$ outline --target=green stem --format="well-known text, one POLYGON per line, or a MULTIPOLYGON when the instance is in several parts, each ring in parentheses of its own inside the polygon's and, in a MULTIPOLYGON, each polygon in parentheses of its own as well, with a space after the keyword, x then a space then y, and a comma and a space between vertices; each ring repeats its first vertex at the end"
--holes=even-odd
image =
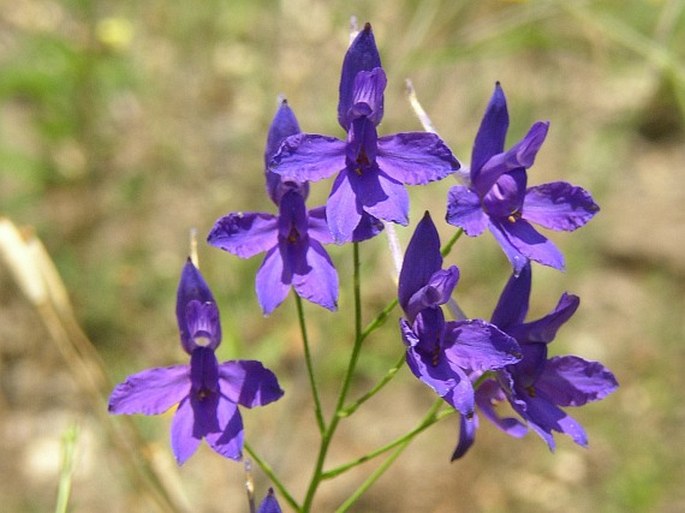
POLYGON ((444 400, 438 398, 428 412, 415 428, 387 444, 354 460, 325 472, 322 476, 323 479, 331 479, 347 471, 348 470, 373 459, 395 448, 411 441, 419 434, 443 418, 457 412, 451 408, 438 412, 438 411, 444 400))
POLYGON ((444 258, 450 253, 454 245, 459 239, 463 233, 463 229, 459 228, 455 233, 450 239, 444 246, 441 250, 441 254, 444 258))
POLYGON ((355 491, 334 513, 342 513, 348 510, 389 468, 409 445, 415 436, 439 420, 455 411, 451 409, 445 410, 439 413, 438 412, 443 400, 437 399, 426 415, 415 429, 391 443, 368 455, 369 457, 344 469, 341 466, 325 475, 332 477, 352 467, 390 450, 394 448, 395 450, 355 491), (339 469, 343 469, 335 474, 331 473, 339 469))
POLYGON ((304 348, 304 352, 307 371, 314 404, 316 419, 320 434, 323 434, 325 430, 325 422, 323 416, 319 393, 314 375, 314 371, 308 337, 305 320, 304 311, 301 299, 299 295, 295 294, 296 303, 300 328, 304 348))
POLYGON ((398 299, 394 299, 365 327, 361 334, 362 340, 366 339, 371 333, 379 328, 386 322, 389 315, 394 309, 398 304, 398 299))
POLYGON ((355 341, 348 366, 338 398, 334 415, 323 434, 314 470, 301 511, 303 513, 310 513, 315 494, 322 480, 322 472, 327 452, 340 420, 344 417, 343 408, 360 353, 363 340, 362 333, 362 316, 361 293, 360 266, 359 244, 355 242, 353 246, 353 280, 355 341))
POLYGON ((354 402, 346 406, 341 412, 341 416, 349 416, 361 406, 365 402, 377 393, 389 382, 390 382, 395 375, 403 365, 405 361, 405 356, 404 352, 394 366, 390 368, 386 374, 374 387, 364 394, 354 402))
POLYGON ((261 458, 247 442, 245 442, 244 447, 246 451, 259 466, 272 483, 278 490, 282 498, 296 511, 300 511, 300 506, 288 491, 284 484, 280 481, 273 470, 268 463, 261 458))

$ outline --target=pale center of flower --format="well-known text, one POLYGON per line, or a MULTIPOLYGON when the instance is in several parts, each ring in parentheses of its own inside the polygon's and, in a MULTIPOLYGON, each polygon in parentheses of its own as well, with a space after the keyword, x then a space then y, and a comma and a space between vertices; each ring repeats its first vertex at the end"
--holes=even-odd
POLYGON ((197 335, 195 336, 194 336, 193 340, 195 344, 201 347, 206 347, 210 345, 211 344, 211 340, 208 336, 204 335, 197 335))
POLYGON ((519 211, 515 211, 514 213, 510 214, 507 218, 508 221, 513 224, 514 223, 519 219, 522 217, 521 212, 519 211))

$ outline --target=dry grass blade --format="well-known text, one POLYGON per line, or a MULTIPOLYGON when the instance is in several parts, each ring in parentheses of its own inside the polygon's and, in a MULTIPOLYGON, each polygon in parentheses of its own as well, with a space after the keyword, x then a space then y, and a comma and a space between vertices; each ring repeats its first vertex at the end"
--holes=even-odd
POLYGON ((147 446, 129 417, 111 417, 106 410, 107 398, 112 387, 105 371, 104 365, 92 343, 81 328, 74 314, 66 289, 52 260, 40 240, 30 230, 23 233, 8 219, 0 217, 0 261, 5 264, 21 290, 38 312, 50 335, 64 359, 80 389, 91 402, 93 411, 98 417, 116 454, 123 458, 138 492, 147 497, 156 505, 159 511, 167 513, 180 513, 190 510, 180 493, 172 469, 159 464, 153 452, 147 446))

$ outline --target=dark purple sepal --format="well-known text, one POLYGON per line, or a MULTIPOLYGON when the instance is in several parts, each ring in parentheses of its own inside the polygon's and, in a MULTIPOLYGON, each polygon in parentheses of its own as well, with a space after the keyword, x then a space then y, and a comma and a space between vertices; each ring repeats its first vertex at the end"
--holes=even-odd
POLYGON ((475 436, 478 426, 478 416, 474 413, 470 418, 464 415, 460 415, 460 424, 458 444, 451 457, 451 461, 454 461, 463 457, 471 447, 475 441, 475 436))
MULTIPOLYGON (((183 348, 188 354, 192 354, 193 350, 197 345, 195 338, 196 333, 191 331, 191 327, 188 322, 188 306, 191 301, 196 301, 201 304, 211 303, 216 304, 213 296, 207 284, 199 271, 193 264, 189 258, 183 269, 178 287, 177 294, 176 314, 180 335, 181 344, 183 348)), ((214 347, 218 346, 221 339, 221 329, 217 313, 214 325, 211 330, 212 338, 212 343, 214 347)), ((208 311, 203 306, 203 311, 208 311)))
POLYGON ((491 317, 491 322, 502 330, 508 331, 510 327, 514 327, 523 323, 527 314, 532 283, 532 272, 530 263, 528 261, 521 269, 518 275, 512 274, 500 295, 500 297, 491 317))
POLYGON ((358 73, 362 71, 370 71, 381 66, 380 57, 370 23, 366 23, 363 29, 356 37, 348 49, 343 61, 339 89, 338 120, 343 129, 348 130, 350 120, 348 114, 354 103, 354 84, 358 73))
POLYGON ((549 343, 554 339, 559 328, 571 318, 579 306, 580 301, 579 297, 571 294, 564 293, 561 297, 555 309, 549 314, 538 320, 525 323, 521 323, 508 329, 507 332, 521 342, 534 342, 549 343))
POLYGON ((280 204, 281 197, 287 192, 291 190, 296 190, 306 199, 309 193, 309 186, 307 182, 298 182, 291 180, 285 180, 279 175, 269 170, 269 165, 272 159, 276 154, 282 142, 289 136, 297 134, 301 132, 298 122, 292 110, 289 106, 286 99, 283 99, 271 123, 267 137, 264 157, 265 163, 266 187, 268 195, 276 205, 280 204))
POLYGON ((471 179, 473 188, 482 198, 502 175, 519 168, 529 169, 534 163, 535 158, 546 137, 549 127, 549 123, 539 121, 533 124, 523 139, 506 151, 493 156, 485 162, 481 168, 477 169, 471 168, 471 179))
POLYGON ((441 269, 443 260, 440 250, 440 241, 439 236, 428 210, 418 224, 406 249, 398 282, 398 296, 400 305, 406 313, 409 302, 414 294, 428 283, 435 272, 441 269))
POLYGON ((267 494, 262 501, 259 506, 257 513, 282 513, 282 511, 272 488, 270 488, 267 494))
POLYGON ((495 155, 503 152, 507 130, 509 125, 509 121, 506 98, 498 81, 495 86, 495 89, 486 109, 474 142, 471 161, 471 173, 474 170, 480 170, 488 159, 495 155))
POLYGON ((383 222, 377 218, 365 212, 362 212, 359 223, 352 233, 352 242, 361 242, 374 237, 383 231, 384 227, 383 222))

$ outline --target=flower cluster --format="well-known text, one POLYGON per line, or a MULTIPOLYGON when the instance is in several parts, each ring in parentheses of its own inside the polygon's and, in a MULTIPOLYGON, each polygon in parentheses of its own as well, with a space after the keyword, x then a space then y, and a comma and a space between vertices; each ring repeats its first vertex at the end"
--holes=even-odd
MULTIPOLYGON (((408 369, 460 415, 460 435, 452 460, 463 456, 474 442, 480 414, 507 433, 520 438, 531 428, 554 450, 553 431, 568 435, 579 445, 588 444, 584 429, 562 409, 602 399, 618 387, 615 377, 604 365, 571 355, 550 357, 548 347, 560 327, 576 312, 580 298, 565 292, 551 313, 535 321, 526 321, 532 280, 532 261, 561 270, 565 260, 558 248, 530 223, 554 230, 572 231, 586 224, 599 210, 589 192, 562 181, 529 187, 527 175, 549 131, 549 122, 537 122, 509 151, 504 148, 509 121, 505 96, 499 82, 487 107, 474 142, 470 169, 460 175, 466 183, 449 188, 445 220, 470 236, 478 236, 488 228, 502 248, 513 269, 490 321, 463 316, 452 297, 461 273, 455 265, 444 267, 438 231, 428 211, 418 223, 403 258, 396 299, 404 315, 398 320, 408 369), (507 401, 519 418, 499 416, 495 406, 507 401), (442 305, 455 306, 456 318, 447 321, 442 305)), ((302 132, 289 104, 283 99, 269 128, 264 158, 266 190, 278 212, 231 212, 216 221, 207 238, 208 244, 243 258, 266 253, 256 276, 256 295, 264 315, 272 313, 286 298, 291 288, 296 292, 301 325, 304 326, 300 297, 333 312, 337 307, 340 278, 324 245, 335 243, 359 243, 379 235, 386 223, 409 224, 409 200, 405 185, 419 185, 443 179, 461 168, 458 160, 438 134, 412 131, 379 137, 378 128, 383 118, 386 77, 369 23, 352 41, 342 64, 337 114, 345 139, 302 132), (310 183, 335 175, 326 205, 306 209, 310 183)), ((280 398, 283 393, 274 374, 257 361, 239 360, 218 363, 215 352, 221 340, 218 306, 198 269, 188 260, 181 274, 176 311, 182 348, 190 357, 190 364, 147 370, 131 376, 113 390, 108 409, 115 414, 159 414, 178 403, 171 428, 171 445, 179 465, 192 455, 203 438, 215 452, 232 459, 242 458, 243 430, 239 407, 263 406, 280 398)), ((331 438, 344 412, 345 396, 364 334, 359 331, 361 305, 357 302, 356 345, 333 419, 327 425, 317 409, 322 444, 318 465, 302 509, 308 512, 317 483, 323 479, 322 464, 331 438)), ((281 511, 271 492, 259 510, 267 513, 281 511)), ((308 366, 316 408, 320 408, 310 360, 308 366)), ((307 359, 307 337, 302 327, 307 359)), ((392 305, 377 318, 384 318, 392 305)))
POLYGON ((377 129, 383 117, 386 80, 370 24, 366 25, 350 46, 343 62, 339 92, 338 121, 347 134, 345 142, 334 137, 315 134, 296 134, 285 139, 270 164, 271 170, 287 179, 303 181, 314 181, 329 177, 337 172, 326 206, 328 225, 332 236, 337 243, 352 242, 354 230, 360 225, 364 212, 384 221, 408 225, 409 198, 403 185, 419 185, 444 178, 458 169, 460 165, 444 142, 434 133, 406 132, 378 138, 377 129))

